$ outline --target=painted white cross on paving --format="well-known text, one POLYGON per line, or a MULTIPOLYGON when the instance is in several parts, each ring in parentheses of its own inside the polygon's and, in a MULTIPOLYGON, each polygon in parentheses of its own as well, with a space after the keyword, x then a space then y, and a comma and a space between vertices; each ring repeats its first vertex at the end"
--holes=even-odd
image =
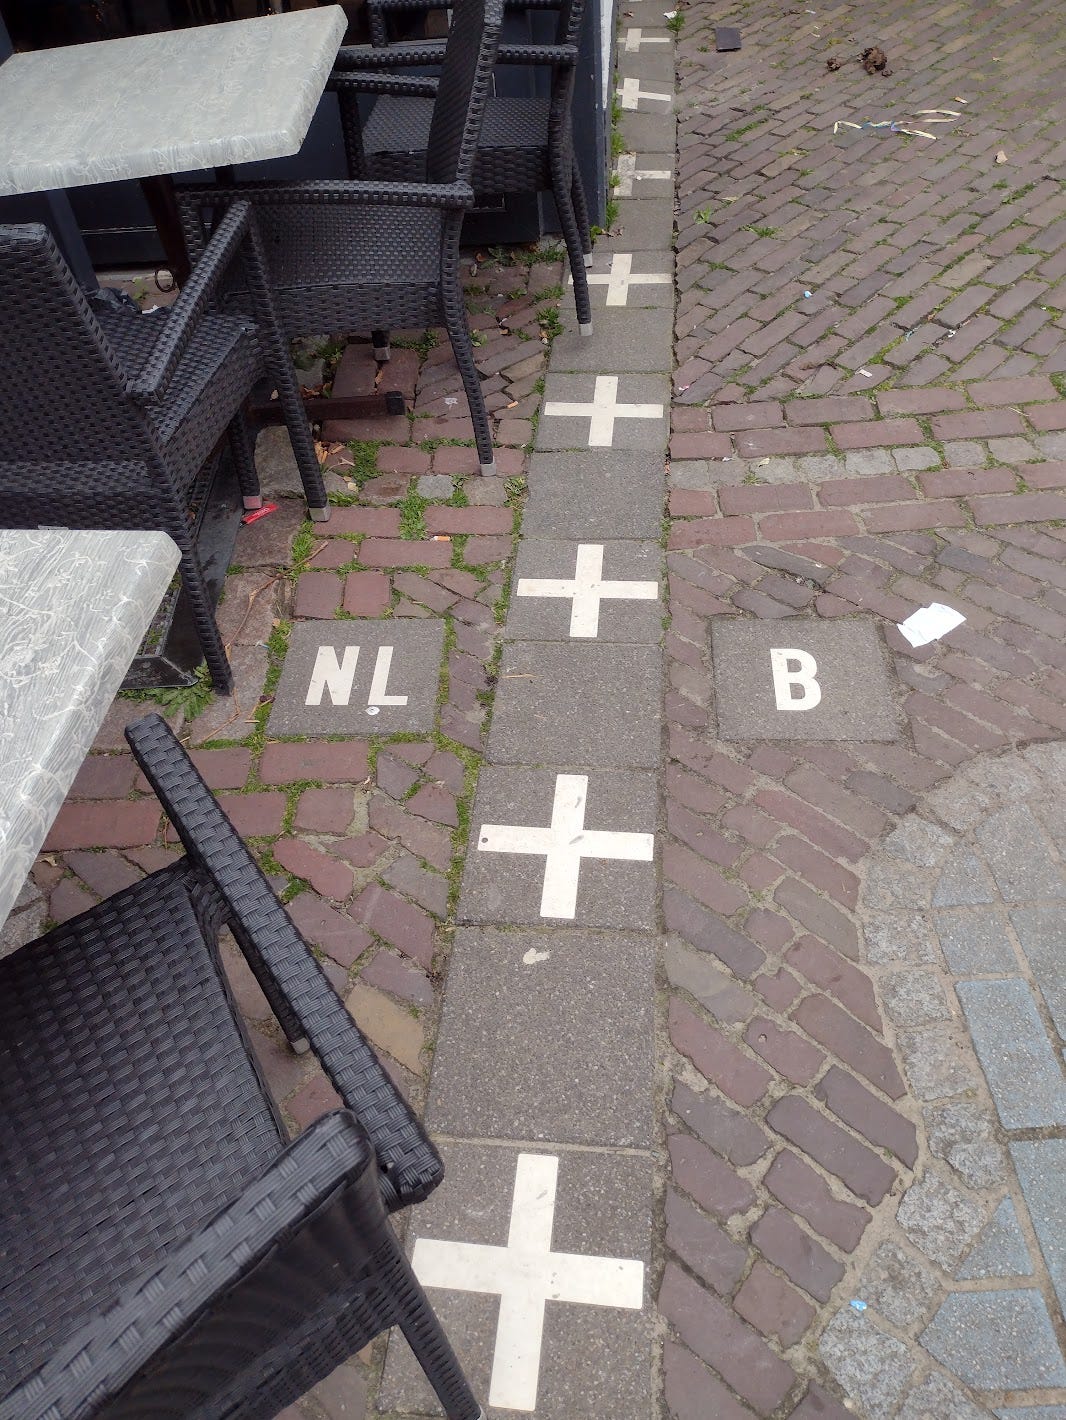
POLYGON ((543 412, 545 416, 572 417, 588 417, 590 421, 588 447, 612 447, 615 421, 624 418, 647 419, 663 418, 663 405, 654 403, 617 403, 618 375, 597 375, 592 402, 546 401, 543 412))
POLYGON ((669 37, 644 36, 641 27, 629 27, 620 41, 624 46, 625 53, 637 53, 643 45, 652 44, 666 44, 670 43, 669 37))
POLYGON ((633 195, 633 182, 643 180, 669 180, 672 176, 672 170, 645 170, 636 168, 636 155, 632 153, 624 153, 619 156, 615 170, 618 181, 614 191, 617 197, 629 197, 633 195))
POLYGON ((596 544, 578 544, 574 577, 570 579, 546 579, 522 578, 518 581, 516 594, 521 597, 572 598, 570 633, 571 638, 595 638, 598 634, 600 603, 601 599, 630 599, 653 600, 658 596, 658 583, 654 581, 602 581, 604 547, 596 544))
MULTIPOLYGON (((626 306, 630 286, 646 284, 669 285, 673 279, 668 273, 632 273, 632 264, 633 254, 626 252, 615 252, 612 257, 610 274, 589 274, 587 278, 589 284, 604 284, 607 288, 605 305, 615 307, 626 306)), ((573 281, 572 275, 569 279, 571 285, 573 281)))
POLYGON ((518 1154, 507 1246, 503 1247, 423 1238, 416 1241, 411 1262, 422 1285, 458 1291, 499 1294, 500 1301, 488 1403, 491 1407, 530 1412, 536 1409, 546 1301, 640 1310, 643 1304, 643 1262, 551 1251, 559 1160, 553 1156, 518 1154))
POLYGON ((631 111, 637 110, 641 99, 670 103, 672 99, 672 94, 653 91, 646 91, 641 88, 640 80, 632 77, 625 77, 616 92, 620 99, 622 109, 631 111))
POLYGON ((478 834, 478 851, 545 856, 545 864, 540 907, 540 916, 572 920, 575 915, 582 858, 651 862, 654 854, 654 835, 650 833, 587 830, 584 825, 588 780, 586 775, 557 774, 551 822, 547 828, 524 825, 482 824, 478 834))

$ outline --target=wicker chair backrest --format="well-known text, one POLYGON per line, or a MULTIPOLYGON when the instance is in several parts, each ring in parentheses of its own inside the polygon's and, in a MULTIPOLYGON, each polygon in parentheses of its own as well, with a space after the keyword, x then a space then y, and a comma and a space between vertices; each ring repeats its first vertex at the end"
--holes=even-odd
POLYGON ((46 228, 38 223, 18 226, 0 226, 0 463, 88 462, 116 457, 116 450, 126 450, 122 457, 137 459, 145 437, 143 422, 127 394, 126 377, 83 293, 46 228))
POLYGON ((432 118, 427 151, 427 180, 432 183, 447 183, 470 180, 502 22, 503 0, 455 0, 432 118))

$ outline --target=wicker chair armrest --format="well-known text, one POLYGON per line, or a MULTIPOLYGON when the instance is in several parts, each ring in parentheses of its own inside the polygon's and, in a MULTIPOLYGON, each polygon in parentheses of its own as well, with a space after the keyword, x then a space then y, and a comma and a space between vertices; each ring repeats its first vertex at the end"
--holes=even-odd
POLYGON ((178 298, 169 310, 160 335, 140 374, 128 386, 129 394, 141 404, 157 402, 164 393, 195 331, 195 327, 246 236, 251 218, 251 209, 247 203, 234 203, 228 210, 205 247, 178 298))
POLYGON ((163 719, 154 713, 127 727, 126 736, 135 756, 180 837, 191 861, 209 876, 227 904, 229 924, 237 943, 269 973, 279 995, 285 999, 346 1106, 359 1118, 374 1145, 382 1172, 382 1194, 389 1211, 427 1197, 444 1172, 439 1155, 340 1000, 239 836, 163 719))
POLYGON ((519 44, 510 43, 499 45, 496 62, 529 65, 550 65, 562 67, 571 67, 576 65, 578 56, 577 46, 572 44, 519 44))
MULTIPOLYGON (((387 46, 343 46, 338 50, 334 63, 333 78, 339 71, 344 72, 368 70, 375 71, 397 67, 418 66, 432 66, 440 63, 443 56, 445 40, 397 41, 387 46)), ((418 7, 422 7, 423 0, 418 0, 418 7)))
POLYGON ((275 1246, 290 1239, 374 1161, 366 1135, 352 1115, 336 1112, 317 1121, 235 1200, 175 1249, 160 1266, 142 1275, 106 1313, 92 1318, 62 1346, 42 1368, 0 1402, 0 1420, 88 1420, 210 1308, 234 1293, 275 1246))
POLYGON ((327 82, 326 88, 330 91, 410 96, 436 97, 438 80, 431 76, 397 75, 356 71, 334 71, 327 82))
POLYGON ((359 180, 302 180, 264 185, 242 184, 236 188, 187 188, 182 190, 182 201, 192 206, 226 206, 232 201, 245 199, 256 205, 344 204, 382 206, 466 209, 473 205, 474 191, 467 183, 440 184, 359 180))

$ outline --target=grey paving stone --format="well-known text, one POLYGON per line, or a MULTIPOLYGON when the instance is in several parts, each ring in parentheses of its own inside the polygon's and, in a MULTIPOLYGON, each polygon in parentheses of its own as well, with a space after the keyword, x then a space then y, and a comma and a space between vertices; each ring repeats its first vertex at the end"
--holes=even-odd
POLYGON ((881 989, 887 1012, 894 1024, 911 1027, 926 1024, 933 1021, 949 1019, 950 1015, 945 995, 937 978, 932 971, 901 970, 882 976, 881 989))
POLYGON ((865 938, 867 959, 872 964, 881 965, 898 961, 918 963, 931 963, 937 960, 936 944, 926 912, 891 911, 865 911, 862 923, 865 938))
POLYGON ((436 1133, 490 1139, 547 1140, 620 1147, 649 1147, 653 1139, 653 1053, 656 938, 651 934, 554 930, 498 931, 490 929, 459 929, 449 963, 448 985, 428 1104, 428 1124, 436 1133))
POLYGON ((957 441, 946 441, 943 446, 945 459, 947 467, 974 468, 983 468, 988 462, 987 451, 984 445, 976 441, 955 440, 957 441))
POLYGON ((997 893, 989 871, 981 859, 977 857, 967 845, 959 844, 945 864, 933 895, 933 905, 945 907, 989 903, 996 900, 997 893))
POLYGON ((820 1341, 821 1354, 833 1375, 851 1400, 857 1403, 858 1412, 872 1420, 888 1420, 896 1414, 914 1369, 915 1362, 908 1347, 895 1338, 879 1330, 867 1316, 845 1307, 831 1321, 820 1341))
POLYGON ((897 1041, 907 1077, 918 1099, 932 1101, 952 1096, 972 1087, 977 1083, 970 1062, 971 1055, 959 1027, 947 1024, 937 1024, 914 1029, 899 1030, 897 1041))
POLYGON ((666 445, 669 384, 665 375, 607 373, 603 374, 548 374, 535 443, 537 450, 607 448, 618 450, 662 450, 666 445), (598 432, 592 425, 591 412, 598 392, 603 409, 616 415, 613 425, 598 432), (576 404, 587 412, 569 412, 564 408, 576 404), (552 413, 552 405, 564 405, 563 413, 552 413))
POLYGON ((1027 805, 1013 804, 988 817, 976 830, 976 836, 981 845, 1002 894, 1008 902, 1022 904, 1034 898, 1066 898, 1066 875, 1054 856, 1047 833, 1027 805))
POLYGON ((641 152, 669 152, 675 149, 676 120, 672 113, 657 114, 638 112, 624 112, 621 117, 619 127, 626 149, 641 152))
POLYGON ((932 1372, 908 1397, 896 1420, 987 1420, 988 1412, 975 1404, 955 1385, 938 1372, 932 1372))
POLYGON ((994 1413, 998 1420, 1066 1420, 1066 1405, 1051 1405, 1049 1406, 1024 1406, 1016 1408, 1004 1408, 995 1410, 994 1413))
MULTIPOLYGON (((892 694, 883 649, 871 618, 849 618, 826 622, 798 616, 784 623, 718 618, 712 620, 712 644, 719 736, 727 741, 766 738, 786 740, 894 740, 901 734, 899 713, 892 694), (813 658, 820 699, 810 689, 804 694, 816 702, 807 710, 780 709, 775 691, 772 651, 800 651, 813 658)), ((803 698, 790 695, 791 685, 782 683, 781 699, 792 704, 804 704, 803 698)), ((782 675, 790 674, 797 664, 796 657, 782 657, 782 675)))
POLYGON ((550 365, 551 372, 600 372, 608 362, 611 372, 670 372, 673 360, 671 323, 661 310, 634 308, 598 308, 594 315, 594 332, 591 337, 580 335, 572 325, 553 341, 550 365))
POLYGON ((939 468, 941 464, 941 460, 937 450, 924 446, 909 448, 898 448, 893 451, 893 457, 897 468, 902 472, 908 472, 939 468))
POLYGON ((885 449, 847 451, 844 457, 844 472, 848 477, 877 475, 896 472, 896 468, 890 451, 885 449))
POLYGON ((980 1390, 1022 1390, 1066 1384, 1066 1369, 1043 1298, 1035 1289, 951 1293, 920 1338, 927 1350, 966 1383, 980 1390))
POLYGON ((1013 1143, 1009 1146, 1028 1209, 1060 1306, 1066 1309, 1066 1140, 1059 1138, 1013 1143))
POLYGON ((969 1187, 976 1189, 987 1189, 1005 1180, 1007 1171, 1006 1159, 1003 1149, 996 1141, 993 1118, 984 1106, 972 1100, 953 1100, 940 1104, 927 1105, 924 1109, 930 1151, 935 1155, 946 1160, 969 1187))
POLYGON ((432 499, 448 499, 452 497, 454 490, 453 480, 449 475, 439 474, 421 475, 416 482, 417 491, 420 496, 432 499))
POLYGON ((882 846, 892 856, 922 868, 932 868, 941 864, 954 842, 951 836, 935 825, 915 814, 910 814, 887 836, 882 846))
POLYGON ((1032 1262, 1019 1225, 1013 1201, 1008 1195, 1001 1203, 955 1276, 960 1280, 967 1280, 1003 1277, 1028 1276, 1032 1271, 1032 1262))
MULTIPOLYGON (((512 587, 512 597, 504 633, 506 639, 657 643, 662 635, 663 607, 659 594, 662 571, 662 548, 657 542, 585 542, 527 539, 520 542, 512 587), (582 583, 594 580, 593 593, 580 592, 577 611, 586 606, 596 618, 595 636, 573 636, 574 595, 544 595, 546 588, 527 585, 537 581, 574 582, 579 569, 582 583), (603 594, 597 588, 612 581, 641 583, 640 596, 627 595, 627 588, 607 586, 603 594)), ((582 632, 589 631, 589 621, 582 621, 582 632)))
POLYGON ((435 620, 341 621, 300 622, 293 629, 268 726, 270 734, 375 734, 431 730, 434 724, 444 636, 443 621, 435 620), (370 705, 372 691, 377 698, 406 697, 406 703, 370 705), (391 647, 391 663, 383 651, 391 647))
POLYGON ((522 528, 524 538, 545 537, 594 540, 659 538, 665 481, 665 460, 660 447, 653 451, 644 452, 603 449, 566 453, 533 453, 528 474, 529 493, 522 528))
POLYGON ((673 175, 675 160, 674 153, 643 151, 639 152, 627 151, 616 158, 614 172, 619 181, 614 190, 619 200, 625 198, 643 199, 654 198, 666 198, 672 201, 674 189, 673 175), (650 176, 658 173, 667 173, 666 177, 650 176))
MULTIPOLYGON (((661 92, 671 92, 674 86, 675 68, 672 38, 668 30, 642 29, 643 42, 637 53, 627 52, 621 43, 617 49, 617 73, 619 77, 633 76, 645 81, 643 88, 661 92), (665 43, 647 44, 648 36, 658 40, 665 39, 665 43)), ((665 109, 665 105, 656 105, 656 107, 665 109)), ((645 110, 643 102, 639 111, 645 110)))
MULTIPOLYGON (((618 213, 609 233, 597 238, 596 245, 604 251, 653 251, 669 261, 673 240, 674 215, 672 198, 642 196, 618 201, 618 213)), ((653 130, 656 124, 672 125, 672 118, 664 120, 659 115, 627 114, 623 116, 623 128, 628 120, 636 120, 636 125, 648 124, 653 130)))
POLYGON ((981 1064, 993 1096, 1002 1125, 1008 1130, 1066 1125, 1066 1084, 1036 1007, 1029 984, 1020 979, 958 982, 956 989, 981 1064))
POLYGON ((581 643, 514 642, 504 647, 488 744, 488 759, 495 764, 574 766, 580 772, 596 768, 658 767, 660 755, 661 654, 657 646, 632 646, 623 656, 612 646, 588 641, 581 643))
POLYGON ((956 1266, 984 1222, 982 1211, 970 1199, 935 1173, 930 1172, 906 1191, 897 1211, 897 1221, 912 1243, 930 1259, 949 1271, 956 1266))
POLYGON ((1018 968, 1018 961, 1010 942, 1006 918, 1001 908, 979 906, 935 911, 933 917, 940 945, 949 969, 957 975, 1014 974, 1018 968))
POLYGON ((1066 937, 1066 906, 1041 905, 1015 909, 1010 914, 1012 924, 1060 1036, 1066 1038, 1066 937))
POLYGON ((864 1301, 896 1326, 904 1327, 926 1315, 941 1291, 941 1284, 926 1263, 907 1252, 895 1242, 887 1241, 879 1246, 862 1273, 856 1286, 856 1297, 864 1301))
MULTIPOLYGON (((588 273, 590 293, 594 310, 611 316, 634 310, 673 308, 674 294, 671 254, 667 253, 601 249, 597 244, 588 273)), ((574 321, 573 285, 570 281, 563 309, 574 321)), ((601 344, 607 328, 600 325, 597 313, 593 343, 601 344)), ((644 196, 643 185, 657 183, 655 179, 640 179, 639 195, 644 196)), ((552 350, 552 367, 556 369, 555 358, 559 342, 557 338, 552 350)), ((669 322, 660 315, 660 322, 670 336, 669 322)), ((664 158, 652 171, 667 170, 664 158)), ((614 346, 610 345, 611 363, 616 369, 614 346)))
MULTIPOLYGON (((552 920, 573 921, 573 925, 650 931, 655 925, 655 874, 653 862, 582 858, 574 918, 543 918, 540 912, 546 860, 543 854, 493 852, 473 849, 485 824, 513 824, 546 827, 551 823, 557 776, 554 770, 527 770, 491 765, 481 770, 471 821, 472 831, 457 916, 461 922, 543 925, 552 920)), ((587 830, 653 834, 657 819, 656 776, 644 770, 621 773, 590 773, 583 823, 587 830)))
MULTIPOLYGON (((550 1300, 544 1308, 535 1413, 538 1420, 612 1420, 651 1413, 651 1327, 647 1296, 642 1310, 550 1300)), ((649 1264, 651 1236, 651 1163, 644 1157, 593 1152, 538 1150, 532 1157, 559 1158, 550 1244, 554 1252, 649 1264)), ((519 1151, 512 1147, 446 1143, 442 1147, 446 1170, 444 1184, 411 1215, 409 1241, 419 1267, 418 1240, 456 1241, 503 1248, 508 1241, 519 1151)), ((533 1409, 530 1405, 495 1406, 489 1403, 499 1304, 498 1296, 433 1286, 429 1294, 474 1390, 494 1420, 533 1409)), ((393 1414, 425 1416, 441 1413, 398 1328, 390 1338, 379 1405, 393 1414)), ((520 1301, 519 1333, 527 1335, 541 1317, 540 1306, 520 1301)), ((529 1227, 516 1229, 529 1247, 529 1227)), ((504 1373, 509 1348, 497 1368, 498 1377, 504 1373)), ((457 1282, 466 1268, 452 1267, 457 1282)), ((559 1275, 569 1281, 564 1259, 559 1275)))

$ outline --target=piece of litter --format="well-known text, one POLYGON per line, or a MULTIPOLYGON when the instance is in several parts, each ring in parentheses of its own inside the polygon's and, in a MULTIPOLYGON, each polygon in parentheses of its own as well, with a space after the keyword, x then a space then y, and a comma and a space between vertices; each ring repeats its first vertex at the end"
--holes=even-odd
POLYGON ((952 101, 967 105, 970 101, 960 96, 954 96, 952 101))
POLYGON ((906 128, 900 128, 896 131, 909 136, 920 136, 931 140, 936 141, 936 135, 925 130, 906 128))
POLYGON ((864 1312, 867 1308, 867 1303, 859 1299, 852 1299, 849 1304, 851 1308, 859 1312, 864 1312))
POLYGON ((948 115, 953 118, 957 118, 962 116, 956 111, 940 108, 933 108, 935 109, 918 110, 914 111, 917 116, 922 116, 938 114, 948 115))
POLYGON ((277 510, 278 506, 276 503, 266 503, 259 508, 249 512, 244 515, 241 520, 242 524, 246 525, 251 524, 269 515, 277 510))
POLYGON ((444 399, 445 406, 454 407, 458 402, 458 396, 449 396, 444 399))
POLYGON ((872 372, 864 368, 860 368, 857 373, 867 378, 873 378, 872 372))
POLYGON ((375 716, 380 713, 380 708, 377 706, 366 706, 366 712, 368 715, 375 716))
POLYGON ((532 965, 550 959, 550 952, 543 952, 531 947, 523 954, 522 961, 524 965, 532 965))
POLYGON ((804 299, 808 299, 812 298, 812 292, 807 289, 804 293, 804 299))
POLYGON ((898 629, 912 646, 916 648, 941 638, 966 620, 965 616, 949 606, 934 602, 928 606, 919 609, 898 625, 898 629))
POLYGON ((952 329, 947 332, 946 338, 950 339, 955 337, 957 334, 957 330, 952 329))
POLYGON ((1001 149, 996 153, 995 162, 998 166, 1007 163, 1007 155, 1005 151, 1001 149))
POLYGON ((451 538, 450 535, 438 534, 432 536, 431 540, 435 542, 450 542, 451 538))
POLYGON ((756 466, 764 466, 770 463, 770 457, 765 457, 765 458, 758 460, 756 466))

